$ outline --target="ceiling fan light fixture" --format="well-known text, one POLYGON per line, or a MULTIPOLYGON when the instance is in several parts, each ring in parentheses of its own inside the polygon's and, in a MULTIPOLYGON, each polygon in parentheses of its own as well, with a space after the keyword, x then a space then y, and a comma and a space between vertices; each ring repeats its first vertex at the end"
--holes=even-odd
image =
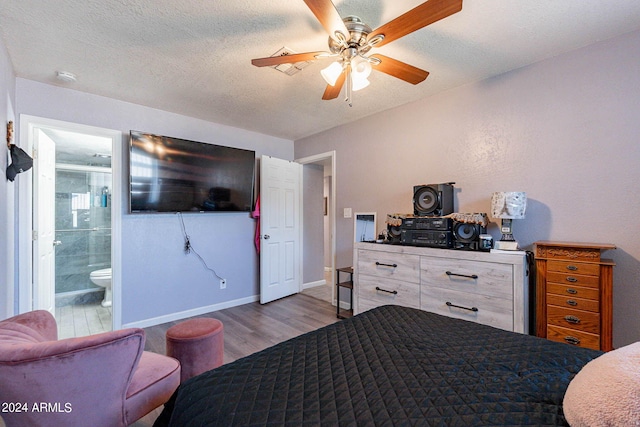
POLYGON ((339 57, 336 62, 321 70, 321 74, 327 85, 321 99, 330 100, 337 98, 344 89, 346 102, 352 107, 352 91, 359 90, 369 85, 368 77, 372 69, 415 85, 425 80, 429 72, 380 54, 366 56, 372 48, 383 46, 462 10, 463 0, 425 0, 419 5, 374 30, 358 17, 352 15, 342 18, 332 0, 303 0, 329 35, 328 42, 329 52, 310 52, 272 57, 251 59, 251 63, 257 67, 276 66, 283 64, 290 64, 288 70, 299 68, 296 63, 300 61, 308 61, 331 57, 339 57))
POLYGON ((358 77, 354 72, 352 75, 352 90, 354 91, 358 91, 365 88, 370 85, 370 81, 365 77, 358 77))
POLYGON ((372 70, 372 66, 366 58, 356 57, 351 62, 351 70, 352 90, 356 91, 366 88, 370 83, 368 78, 372 70))
POLYGON ((341 63, 336 61, 331 64, 327 67, 321 70, 321 74, 323 78, 329 85, 334 86, 338 78, 343 70, 341 63))
POLYGON ((351 61, 352 71, 353 75, 359 78, 364 78, 364 79, 368 78, 372 71, 372 67, 368 60, 365 58, 358 57, 351 61))

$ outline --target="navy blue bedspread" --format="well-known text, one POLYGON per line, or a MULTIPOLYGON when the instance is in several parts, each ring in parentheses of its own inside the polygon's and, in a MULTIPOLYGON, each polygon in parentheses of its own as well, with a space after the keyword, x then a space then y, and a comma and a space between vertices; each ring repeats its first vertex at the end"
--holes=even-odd
POLYGON ((584 364, 602 353, 422 311, 398 306, 383 306, 295 338, 200 375, 182 384, 157 421, 155 426, 281 426, 324 425, 328 426, 377 425, 479 426, 484 425, 566 425, 562 410, 562 399, 569 382, 584 364))

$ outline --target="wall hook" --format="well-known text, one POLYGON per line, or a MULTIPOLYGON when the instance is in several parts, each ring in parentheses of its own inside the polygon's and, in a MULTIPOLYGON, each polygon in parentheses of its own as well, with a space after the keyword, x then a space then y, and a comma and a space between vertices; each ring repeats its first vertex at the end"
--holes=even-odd
POLYGON ((13 129, 14 131, 13 125, 13 121, 9 121, 7 124, 7 134, 6 138, 7 142, 7 146, 9 149, 12 142, 13 136, 13 129))

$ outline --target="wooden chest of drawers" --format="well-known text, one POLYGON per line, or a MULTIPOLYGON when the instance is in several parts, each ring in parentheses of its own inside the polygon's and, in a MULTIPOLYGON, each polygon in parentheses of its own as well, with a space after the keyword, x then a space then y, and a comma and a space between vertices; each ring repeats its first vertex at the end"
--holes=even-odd
POLYGON ((535 251, 537 275, 536 302, 536 335, 578 346, 608 351, 612 350, 612 274, 614 265, 612 261, 601 258, 601 251, 615 249, 615 244, 597 244, 541 241, 535 243, 535 251))
POLYGON ((354 254, 354 313, 359 313, 384 304, 394 304, 407 306, 489 325, 516 332, 528 333, 528 289, 525 256, 515 254, 502 254, 368 243, 356 243, 354 254))

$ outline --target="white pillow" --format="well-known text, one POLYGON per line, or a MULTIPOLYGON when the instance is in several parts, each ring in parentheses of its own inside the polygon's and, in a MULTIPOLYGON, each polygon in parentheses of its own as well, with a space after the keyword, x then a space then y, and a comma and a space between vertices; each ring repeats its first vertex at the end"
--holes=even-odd
POLYGON ((566 419, 572 427, 613 426, 640 426, 640 341, 604 354, 589 362, 580 370, 570 383, 564 397, 563 408, 566 419))

